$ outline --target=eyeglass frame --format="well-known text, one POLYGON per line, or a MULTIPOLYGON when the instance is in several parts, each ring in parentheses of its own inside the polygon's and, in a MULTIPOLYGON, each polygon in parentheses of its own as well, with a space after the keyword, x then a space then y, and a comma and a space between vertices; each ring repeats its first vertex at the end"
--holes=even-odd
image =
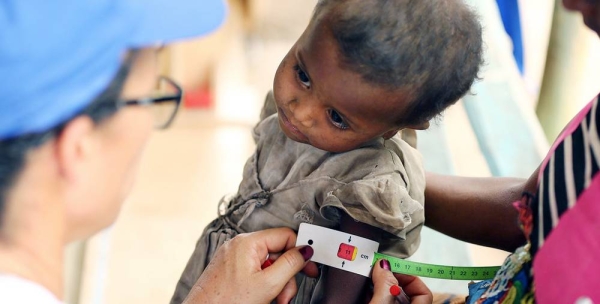
MULTIPOLYGON (((117 110, 129 106, 137 105, 146 106, 151 105, 154 103, 161 103, 174 101, 176 104, 173 112, 165 124, 156 128, 163 130, 170 126, 179 110, 183 96, 183 89, 175 81, 168 77, 164 76, 158 76, 158 79, 163 79, 173 85, 177 91, 174 95, 170 95, 153 98, 148 97, 146 98, 127 100, 122 100, 118 99, 111 103, 103 103, 95 105, 95 107, 116 106, 117 110)), ((46 131, 35 133, 24 134, 17 137, 0 140, 0 143, 4 142, 21 141, 23 145, 30 147, 36 147, 42 144, 62 131, 63 127, 72 119, 69 119, 64 122, 46 131)), ((75 116, 84 115, 91 109, 87 108, 75 116)))
POLYGON ((166 129, 171 125, 175 118, 179 110, 183 96, 183 90, 179 84, 178 84, 172 79, 166 76, 159 76, 158 79, 162 79, 166 81, 170 84, 175 88, 177 92, 173 95, 169 95, 157 97, 147 97, 139 99, 121 100, 117 100, 117 105, 121 108, 127 106, 133 106, 137 105, 142 106, 149 106, 153 104, 163 103, 168 102, 175 102, 175 108, 172 113, 167 122, 160 126, 157 126, 156 129, 162 130, 166 129))

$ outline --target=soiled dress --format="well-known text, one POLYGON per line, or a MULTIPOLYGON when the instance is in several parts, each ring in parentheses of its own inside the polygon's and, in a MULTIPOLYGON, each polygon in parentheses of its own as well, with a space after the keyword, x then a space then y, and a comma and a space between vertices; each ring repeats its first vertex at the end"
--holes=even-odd
MULTIPOLYGON (((333 153, 291 140, 280 129, 277 114, 273 114, 262 121, 254 128, 253 135, 257 145, 255 152, 246 163, 242 181, 236 194, 224 197, 220 203, 220 216, 206 227, 178 283, 171 303, 181 303, 210 261, 219 246, 239 233, 256 231, 278 227, 289 227, 297 231, 300 224, 304 222, 336 229, 339 225, 340 213, 344 212, 356 220, 384 230, 379 252, 405 258, 415 252, 420 242, 419 234, 424 221, 424 198, 425 178, 420 154, 400 138, 374 140, 354 150, 343 153, 333 153)), ((318 303, 323 292, 318 283, 323 281, 327 271, 323 270, 320 278, 309 278, 299 273, 296 278, 300 289, 293 303, 318 303)))

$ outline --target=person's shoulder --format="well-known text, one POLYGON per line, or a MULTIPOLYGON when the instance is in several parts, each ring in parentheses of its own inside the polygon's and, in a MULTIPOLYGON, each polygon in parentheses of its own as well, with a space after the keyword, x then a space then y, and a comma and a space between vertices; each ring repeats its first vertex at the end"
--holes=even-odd
POLYGON ((59 300, 53 294, 39 284, 15 276, 5 275, 0 275, 0 303, 28 303, 51 304, 64 304, 59 300))
POLYGON ((352 163, 352 170, 357 170, 364 167, 369 168, 369 172, 376 175, 380 172, 384 171, 395 170, 399 168, 403 168, 405 163, 418 164, 422 163, 420 153, 410 145, 403 140, 398 136, 394 136, 393 138, 385 140, 382 138, 375 139, 368 142, 355 149, 341 153, 331 153, 330 158, 336 162, 352 163))
POLYGON ((422 163, 422 157, 420 152, 408 143, 398 136, 395 136, 384 142, 385 149, 394 153, 397 154, 403 163, 408 163, 406 162, 414 163, 418 163, 418 164, 422 163))

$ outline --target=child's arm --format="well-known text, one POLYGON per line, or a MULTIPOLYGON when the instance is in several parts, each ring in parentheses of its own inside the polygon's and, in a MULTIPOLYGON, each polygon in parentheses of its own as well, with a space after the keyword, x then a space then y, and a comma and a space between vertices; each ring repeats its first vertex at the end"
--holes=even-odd
MULTIPOLYGON (((364 302, 365 296, 365 288, 370 280, 369 278, 357 274, 334 268, 329 268, 325 284, 325 293, 323 303, 355 303, 364 302)), ((378 228, 356 221, 343 212, 340 224, 340 231, 363 237, 374 241, 379 242, 383 233, 383 231, 378 228)))

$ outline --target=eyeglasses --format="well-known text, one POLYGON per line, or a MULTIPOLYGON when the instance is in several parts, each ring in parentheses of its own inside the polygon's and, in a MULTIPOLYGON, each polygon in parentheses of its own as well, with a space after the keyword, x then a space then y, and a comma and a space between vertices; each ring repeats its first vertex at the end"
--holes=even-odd
POLYGON ((183 91, 181 87, 171 79, 160 75, 157 80, 154 90, 149 97, 133 100, 127 100, 118 102, 120 106, 127 106, 136 105, 149 107, 153 113, 155 124, 155 128, 160 129, 165 129, 169 127, 173 121, 177 113, 180 106, 183 94, 183 91))

